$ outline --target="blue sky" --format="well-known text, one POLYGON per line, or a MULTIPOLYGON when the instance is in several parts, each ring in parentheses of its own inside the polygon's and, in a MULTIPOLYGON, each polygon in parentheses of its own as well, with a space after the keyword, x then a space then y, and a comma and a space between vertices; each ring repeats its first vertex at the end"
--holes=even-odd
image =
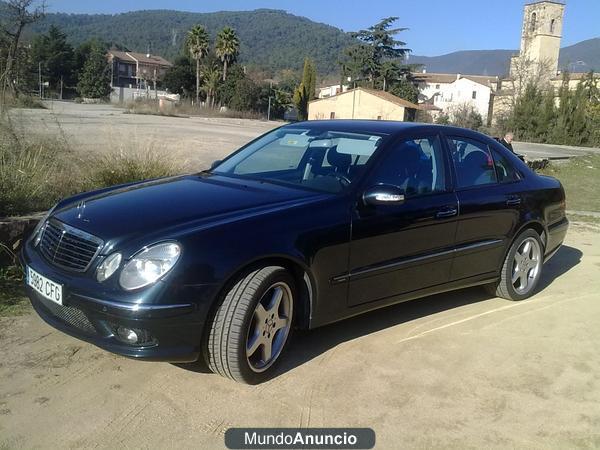
MULTIPOLYGON (((51 11, 78 13, 116 13, 144 9, 172 9, 199 12, 208 12, 224 10, 249 10, 259 8, 280 9, 349 31, 367 27, 385 16, 400 16, 398 25, 409 29, 398 37, 405 41, 415 54, 431 56, 467 49, 515 49, 519 47, 523 0, 374 0, 368 1, 342 0, 293 0, 146 0, 142 1, 118 0, 86 1, 77 0, 47 0, 51 11)), ((563 33, 563 47, 583 40, 600 36, 600 0, 567 0, 566 18, 563 33)))

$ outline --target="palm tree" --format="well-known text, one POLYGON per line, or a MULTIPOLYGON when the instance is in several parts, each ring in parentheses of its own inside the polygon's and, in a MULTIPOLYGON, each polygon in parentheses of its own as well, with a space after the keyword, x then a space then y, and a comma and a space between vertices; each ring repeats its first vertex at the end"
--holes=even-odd
POLYGON ((225 81, 227 76, 227 68, 230 63, 234 62, 238 53, 240 43, 235 31, 229 27, 225 27, 218 33, 215 48, 216 53, 223 63, 223 81, 225 81))
POLYGON ((201 73, 204 83, 203 89, 206 93, 207 99, 207 104, 210 108, 214 106, 214 98, 219 86, 221 79, 221 71, 218 62, 213 59, 206 62, 202 68, 201 73))
POLYGON ((199 105, 201 61, 204 58, 208 55, 210 49, 209 38, 207 31, 202 25, 195 25, 188 33, 186 45, 192 57, 196 62, 196 104, 199 105))

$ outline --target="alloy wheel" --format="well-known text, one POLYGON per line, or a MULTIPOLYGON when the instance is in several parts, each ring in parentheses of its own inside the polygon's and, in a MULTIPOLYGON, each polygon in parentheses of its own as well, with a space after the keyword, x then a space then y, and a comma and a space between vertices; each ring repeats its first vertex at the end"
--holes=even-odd
POLYGON ((290 287, 285 282, 277 282, 268 288, 257 304, 252 317, 246 342, 246 355, 250 368, 254 371, 259 373, 268 369, 278 358, 287 340, 292 325, 293 309, 293 298, 290 287))
POLYGON ((534 285, 540 271, 542 262, 541 246, 537 240, 529 236, 520 244, 514 256, 511 282, 515 291, 519 294, 525 294, 529 292, 534 285))

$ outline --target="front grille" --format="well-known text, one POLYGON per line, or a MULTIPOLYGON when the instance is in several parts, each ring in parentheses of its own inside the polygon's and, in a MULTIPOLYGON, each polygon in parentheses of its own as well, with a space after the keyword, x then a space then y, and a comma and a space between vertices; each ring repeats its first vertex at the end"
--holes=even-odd
POLYGON ((102 240, 92 235, 62 223, 56 220, 49 220, 44 226, 41 240, 39 246, 41 254, 51 263, 65 269, 78 272, 83 272, 87 270, 95 257, 100 250, 103 244, 102 240))
POLYGON ((38 295, 39 300, 49 312, 55 317, 87 334, 92 335, 97 334, 97 330, 85 314, 80 309, 69 306, 60 305, 44 298, 38 295))

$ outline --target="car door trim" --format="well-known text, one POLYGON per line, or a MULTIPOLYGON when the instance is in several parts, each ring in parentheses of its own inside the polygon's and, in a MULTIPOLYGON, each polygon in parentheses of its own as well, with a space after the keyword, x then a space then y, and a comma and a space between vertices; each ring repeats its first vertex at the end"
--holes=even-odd
POLYGON ((444 250, 433 253, 411 257, 359 269, 346 274, 339 275, 331 279, 331 284, 336 284, 361 278, 372 275, 397 269, 419 263, 427 262, 431 260, 441 258, 487 247, 502 244, 504 241, 500 239, 490 239, 483 241, 457 246, 456 248, 444 250))

